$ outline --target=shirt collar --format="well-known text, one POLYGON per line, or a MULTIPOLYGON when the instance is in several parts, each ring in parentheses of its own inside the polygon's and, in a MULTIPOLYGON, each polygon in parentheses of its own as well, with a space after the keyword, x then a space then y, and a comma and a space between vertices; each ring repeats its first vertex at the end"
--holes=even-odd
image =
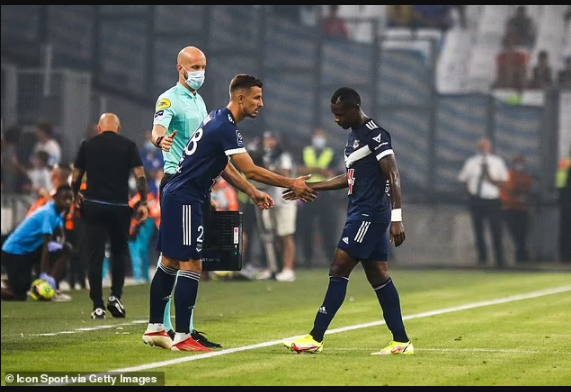
POLYGON ((195 94, 194 94, 188 89, 178 82, 176 88, 182 93, 186 95, 192 99, 197 99, 198 97, 198 92, 195 94))
POLYGON ((225 115, 229 116, 228 117, 228 120, 234 125, 236 125, 236 120, 232 113, 228 108, 224 108, 223 110, 225 115))

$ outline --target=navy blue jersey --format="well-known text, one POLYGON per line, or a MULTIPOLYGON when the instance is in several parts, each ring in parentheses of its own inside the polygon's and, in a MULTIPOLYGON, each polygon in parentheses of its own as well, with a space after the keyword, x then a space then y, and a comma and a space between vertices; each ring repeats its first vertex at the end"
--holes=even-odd
POLYGON ((345 158, 349 188, 348 221, 390 222, 392 207, 390 197, 390 188, 388 180, 383 174, 378 162, 385 157, 394 154, 389 133, 377 125, 374 120, 370 120, 360 128, 350 133, 345 151, 345 158))
POLYGON ((232 155, 246 153, 242 136, 237 126, 233 114, 225 108, 211 112, 205 119, 187 144, 175 175, 165 188, 164 192, 171 195, 181 203, 202 202, 207 201, 211 189, 226 167, 232 155))

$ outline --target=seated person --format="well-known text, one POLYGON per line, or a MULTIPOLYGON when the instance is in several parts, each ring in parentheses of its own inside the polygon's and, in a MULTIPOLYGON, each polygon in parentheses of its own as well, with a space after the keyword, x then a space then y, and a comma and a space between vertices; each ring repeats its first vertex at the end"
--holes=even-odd
POLYGON ((514 41, 508 40, 504 43, 504 49, 496 56, 496 70, 497 74, 494 88, 503 88, 516 89, 522 91, 526 87, 527 72, 529 57, 527 50, 525 48, 515 45, 514 41))
POLYGON ((547 51, 541 51, 538 56, 538 61, 537 65, 533 68, 532 73, 532 77, 529 82, 528 87, 532 89, 542 89, 547 88, 553 85, 553 72, 550 64, 549 63, 549 56, 547 51))
POLYGON ((63 219, 71 207, 73 195, 72 190, 68 185, 63 185, 56 191, 53 202, 49 202, 30 216, 26 218, 6 240, 2 246, 1 261, 8 275, 8 288, 2 290, 2 300, 26 301, 27 293, 33 280, 33 269, 39 265, 39 278, 45 280, 56 290, 58 289, 58 279, 62 279, 65 275, 70 253, 64 244, 54 241, 54 237, 63 229, 63 219), (55 253, 59 255, 51 266, 50 264, 51 255, 55 253))
POLYGON ((527 13, 527 9, 525 5, 522 5, 517 8, 516 15, 509 20, 506 26, 506 31, 504 37, 504 42, 508 40, 513 42, 517 45, 525 46, 528 50, 532 50, 535 44, 536 38, 536 27, 533 20, 529 16, 527 13))
POLYGON ((442 31, 444 33, 453 26, 452 10, 451 5, 414 5, 415 23, 415 27, 420 28, 437 29, 442 31))
POLYGON ((412 28, 414 20, 414 12, 413 5, 387 5, 387 12, 388 28, 412 28))

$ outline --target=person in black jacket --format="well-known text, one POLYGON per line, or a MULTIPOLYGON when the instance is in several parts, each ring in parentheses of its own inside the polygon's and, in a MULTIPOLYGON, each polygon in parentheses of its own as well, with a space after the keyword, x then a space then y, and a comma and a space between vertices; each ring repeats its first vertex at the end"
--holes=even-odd
POLYGON ((138 147, 134 142, 120 135, 121 125, 118 115, 106 113, 101 116, 98 126, 99 135, 82 143, 75 161, 72 183, 75 206, 81 209, 81 216, 84 226, 84 243, 88 266, 88 277, 90 285, 90 296, 93 302, 93 311, 91 315, 93 319, 106 319, 102 288, 102 273, 106 238, 111 242, 112 282, 111 295, 108 300, 107 309, 115 318, 125 318, 126 312, 121 300, 129 254, 128 244, 130 223, 133 212, 129 205, 129 179, 133 171, 135 173, 138 192, 142 201, 137 212, 139 220, 144 221, 148 218, 147 199, 148 187, 138 147), (84 194, 79 193, 83 178, 87 173, 87 188, 84 194))

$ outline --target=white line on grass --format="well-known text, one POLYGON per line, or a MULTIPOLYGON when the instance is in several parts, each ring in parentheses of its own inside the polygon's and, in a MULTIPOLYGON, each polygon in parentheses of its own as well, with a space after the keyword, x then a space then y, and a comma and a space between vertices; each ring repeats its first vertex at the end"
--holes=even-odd
MULTIPOLYGON (((160 362, 129 368, 109 371, 108 373, 135 373, 202 360, 248 351, 274 346, 282 344, 284 340, 294 340, 299 337, 293 337, 293 338, 263 343, 256 345, 243 347, 187 357, 174 359, 169 361, 160 362)), ((553 295, 571 292, 571 286, 548 290, 522 295, 514 296, 492 301, 487 301, 423 313, 402 318, 405 320, 410 320, 435 316, 479 308, 538 298, 553 295)), ((380 326, 385 324, 384 320, 377 322, 336 329, 328 331, 327 335, 337 334, 357 330, 380 326)))
POLYGON ((130 326, 147 324, 149 320, 139 320, 137 321, 133 321, 128 323, 111 325, 103 325, 94 327, 86 328, 82 328, 71 331, 66 331, 51 333, 27 335, 34 337, 53 337, 61 335, 70 335, 88 332, 93 332, 130 326))

